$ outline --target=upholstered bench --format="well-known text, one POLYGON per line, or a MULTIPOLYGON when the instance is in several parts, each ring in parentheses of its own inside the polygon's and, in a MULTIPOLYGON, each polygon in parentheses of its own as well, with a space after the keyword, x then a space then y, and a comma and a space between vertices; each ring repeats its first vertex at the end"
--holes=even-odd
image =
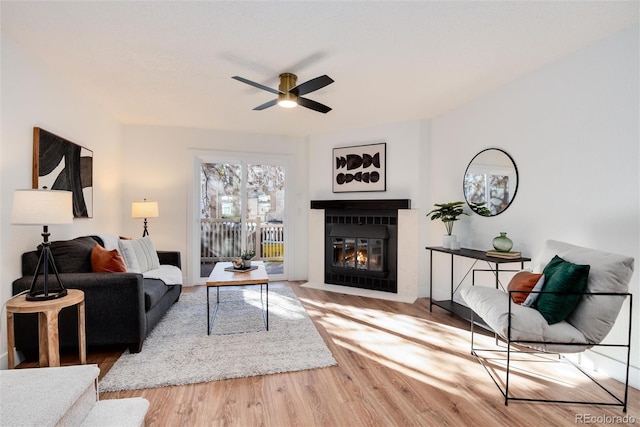
POLYGON ((0 413, 0 426, 50 426, 65 425, 88 426, 142 426, 150 403, 144 398, 117 399, 98 401, 97 381, 100 371, 96 365, 78 365, 52 368, 40 368, 5 370, 0 370, 0 393, 2 397, 2 409, 0 413))

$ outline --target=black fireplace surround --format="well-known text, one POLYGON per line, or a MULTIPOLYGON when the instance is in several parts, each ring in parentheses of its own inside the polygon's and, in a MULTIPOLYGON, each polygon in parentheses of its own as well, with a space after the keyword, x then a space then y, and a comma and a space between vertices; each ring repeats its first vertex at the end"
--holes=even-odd
POLYGON ((395 293, 397 292, 398 209, 410 209, 410 199, 380 199, 378 200, 341 200, 311 201, 311 209, 325 209, 324 277, 325 283, 395 293))

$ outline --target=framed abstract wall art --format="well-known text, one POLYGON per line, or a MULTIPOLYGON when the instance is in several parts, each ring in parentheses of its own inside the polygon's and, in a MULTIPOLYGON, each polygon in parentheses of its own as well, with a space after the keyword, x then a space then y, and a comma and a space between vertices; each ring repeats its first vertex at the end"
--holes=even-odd
POLYGON ((72 192, 74 218, 93 218, 93 199, 92 172, 93 152, 90 150, 38 127, 34 127, 33 148, 33 165, 32 188, 36 189, 45 187, 55 190, 66 190, 72 192))
POLYGON ((333 184, 332 188, 334 193, 349 192, 386 191, 386 143, 373 144, 338 148, 333 148, 333 184))

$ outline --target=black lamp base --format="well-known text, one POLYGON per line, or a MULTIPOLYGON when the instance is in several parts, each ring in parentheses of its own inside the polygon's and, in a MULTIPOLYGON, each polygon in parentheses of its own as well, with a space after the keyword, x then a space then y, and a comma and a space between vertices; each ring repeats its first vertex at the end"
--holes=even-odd
POLYGON ((144 218, 144 226, 143 233, 142 237, 148 236, 149 235, 147 227, 147 218, 144 218))
POLYGON ((44 301, 51 300, 63 297, 67 295, 67 291, 60 280, 59 274, 53 257, 48 239, 49 235, 48 226, 44 226, 42 235, 43 237, 42 249, 31 284, 29 291, 24 298, 29 301, 44 301), (49 267, 53 269, 58 286, 49 288, 49 267), (43 267, 43 287, 39 289, 36 285, 41 264, 43 267))
POLYGON ((33 295, 29 292, 24 298, 28 301, 46 301, 60 298, 66 296, 68 293, 66 289, 62 289, 62 290, 56 293, 49 292, 49 293, 45 295, 43 290, 33 295))

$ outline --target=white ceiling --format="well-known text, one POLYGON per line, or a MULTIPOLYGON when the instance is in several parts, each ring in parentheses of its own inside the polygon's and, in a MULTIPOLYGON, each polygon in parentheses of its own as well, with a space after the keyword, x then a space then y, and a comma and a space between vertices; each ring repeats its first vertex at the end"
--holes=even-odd
POLYGON ((292 135, 318 134, 338 129, 436 116, 639 21, 639 1, 421 1, 405 2, 305 1, 289 2, 269 1, 247 2, 199 1, 41 2, 1 0, 1 30, 59 72, 112 113, 121 123, 209 128, 292 135), (326 115, 301 107, 290 110, 274 107, 259 112, 251 109, 275 97, 271 94, 231 79, 235 74, 276 89, 281 72, 297 73, 300 83, 326 73, 336 82, 306 96, 334 108, 326 115))

